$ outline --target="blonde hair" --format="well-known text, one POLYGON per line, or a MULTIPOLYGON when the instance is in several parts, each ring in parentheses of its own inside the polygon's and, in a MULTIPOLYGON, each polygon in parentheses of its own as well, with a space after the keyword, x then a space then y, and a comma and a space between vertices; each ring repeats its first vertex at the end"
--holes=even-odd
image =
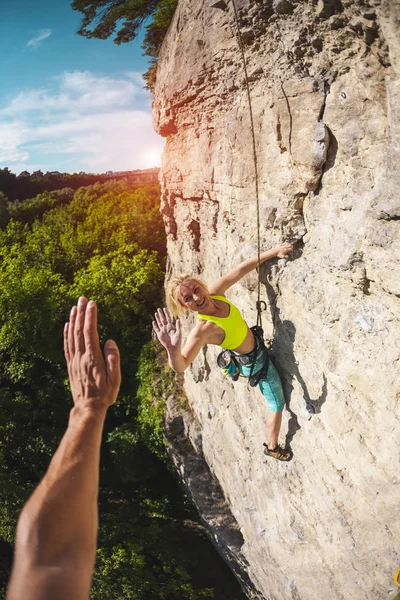
POLYGON ((182 305, 178 297, 179 291, 180 286, 186 281, 192 281, 200 285, 209 293, 207 285, 201 280, 197 278, 190 275, 178 275, 171 278, 168 282, 165 287, 166 304, 169 309, 175 317, 179 317, 186 309, 182 305))

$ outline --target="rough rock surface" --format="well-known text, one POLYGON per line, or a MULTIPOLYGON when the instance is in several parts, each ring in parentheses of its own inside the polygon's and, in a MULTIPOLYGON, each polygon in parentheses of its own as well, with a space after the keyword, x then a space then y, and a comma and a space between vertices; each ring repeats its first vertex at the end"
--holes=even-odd
MULTIPOLYGON (((242 380, 232 385, 214 368, 217 347, 204 349, 184 378, 191 411, 182 413, 182 429, 192 445, 175 447, 175 460, 224 556, 237 564, 236 572, 247 570, 246 592, 251 597, 273 600, 362 600, 380 600, 394 595, 393 576, 400 563, 398 510, 400 491, 400 368, 399 364, 400 332, 400 3, 396 0, 236 0, 251 95, 259 177, 262 248, 268 248, 285 239, 296 244, 292 259, 273 262, 261 269, 263 298, 270 303, 263 320, 267 336, 273 337, 273 354, 283 379, 287 403, 282 432, 294 453, 293 461, 284 465, 262 455, 267 409, 260 395, 242 380), (206 461, 211 475, 219 482, 226 502, 215 501, 216 512, 227 511, 222 521, 214 518, 207 493, 210 480, 189 476, 193 452, 206 461), (240 530, 240 538, 224 534, 223 520, 240 530)), ((209 282, 257 250, 255 181, 248 99, 232 1, 181 0, 160 55, 153 111, 155 129, 167 137, 161 176, 164 215, 168 236, 170 271, 198 273, 209 282)), ((255 320, 256 273, 250 274, 228 294, 252 325, 255 320)))

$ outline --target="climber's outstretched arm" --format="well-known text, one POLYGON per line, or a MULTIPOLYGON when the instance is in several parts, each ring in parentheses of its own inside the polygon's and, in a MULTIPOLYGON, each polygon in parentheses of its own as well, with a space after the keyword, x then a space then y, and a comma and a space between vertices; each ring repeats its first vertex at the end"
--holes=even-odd
MULTIPOLYGON (((211 294, 222 295, 233 285, 252 270, 258 266, 258 256, 253 256, 253 257, 242 262, 234 269, 226 275, 212 283, 209 288, 211 294)), ((261 264, 272 258, 277 257, 282 258, 286 257, 288 253, 292 252, 293 246, 289 243, 284 243, 284 244, 260 254, 260 262, 261 264)))
POLYGON ((175 372, 182 373, 190 365, 199 353, 201 349, 209 340, 207 328, 202 327, 203 324, 197 323, 189 334, 182 350, 181 347, 181 328, 179 318, 174 321, 168 309, 158 309, 155 315, 155 319, 152 324, 153 329, 161 343, 167 351, 169 365, 175 372))
POLYGON ((104 357, 100 348, 97 327, 97 311, 95 303, 80 297, 77 307, 72 308, 69 322, 64 329, 64 348, 74 405, 71 411, 67 430, 57 450, 43 479, 23 509, 18 522, 14 563, 6 600, 88 600, 95 560, 98 519, 97 501, 99 478, 99 460, 101 437, 107 408, 116 401, 120 383, 120 364, 118 348, 114 342, 108 340, 104 349, 104 357))

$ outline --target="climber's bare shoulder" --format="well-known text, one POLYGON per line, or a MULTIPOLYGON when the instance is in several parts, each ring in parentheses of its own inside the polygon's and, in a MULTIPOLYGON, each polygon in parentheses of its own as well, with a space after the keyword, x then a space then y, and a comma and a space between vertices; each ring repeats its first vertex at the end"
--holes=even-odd
POLYGON ((191 362, 197 355, 205 344, 209 344, 220 345, 225 336, 224 331, 217 325, 209 321, 198 321, 190 332, 184 345, 182 352, 183 356, 191 362))

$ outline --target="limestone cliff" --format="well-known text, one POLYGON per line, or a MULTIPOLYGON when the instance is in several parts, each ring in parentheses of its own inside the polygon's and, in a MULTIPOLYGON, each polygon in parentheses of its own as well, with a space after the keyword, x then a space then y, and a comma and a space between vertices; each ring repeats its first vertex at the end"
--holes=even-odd
MULTIPOLYGON (((287 465, 263 457, 266 408, 260 393, 241 381, 231 385, 215 367, 216 347, 208 347, 185 374, 185 387, 191 409, 183 411, 169 399, 169 433, 175 460, 222 553, 231 562, 249 597, 273 600, 379 600, 394 595, 393 575, 400 564, 398 511, 400 491, 399 447, 400 371, 399 363, 400 331, 400 2, 389 0, 236 0, 249 77, 260 186, 261 239, 264 250, 283 240, 296 243, 292 259, 272 262, 262 270, 262 291, 269 308, 263 319, 267 337, 273 337, 273 354, 283 379, 288 407, 282 431, 295 456, 287 465)), ((167 140, 161 174, 163 212, 168 232, 169 271, 199 273, 209 282, 257 250, 255 175, 247 93, 232 0, 181 0, 161 51, 154 101, 154 126, 167 140)), ((251 325, 255 320, 256 272, 235 286, 228 296, 238 305, 251 325)))

